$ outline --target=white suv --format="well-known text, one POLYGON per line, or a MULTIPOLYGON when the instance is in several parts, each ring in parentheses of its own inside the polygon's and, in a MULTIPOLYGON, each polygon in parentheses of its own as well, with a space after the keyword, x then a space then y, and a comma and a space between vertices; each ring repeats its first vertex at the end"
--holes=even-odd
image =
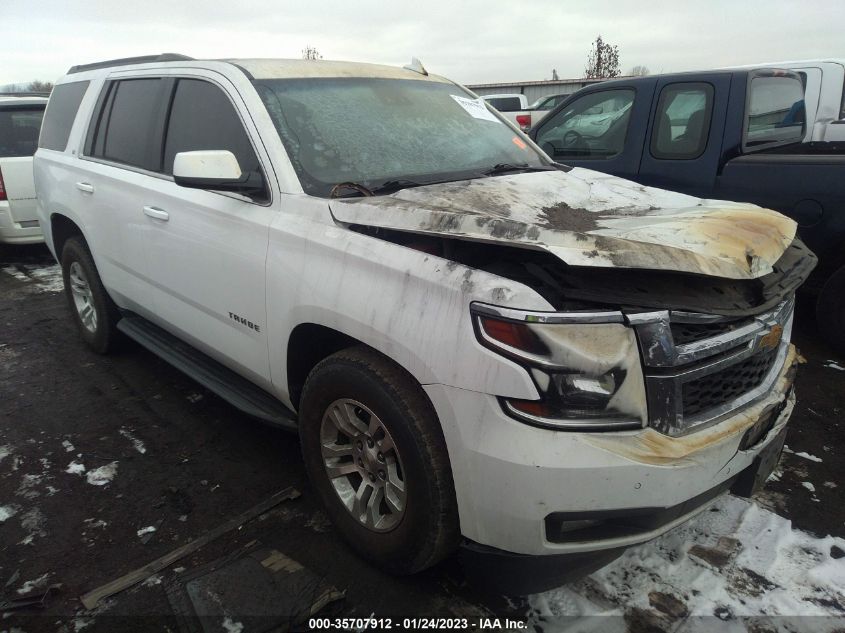
POLYGON ((36 95, 10 94, 0 96, 0 244, 25 244, 42 242, 44 238, 37 218, 36 203, 32 171, 32 157, 37 148, 42 119, 48 98, 36 95))
POLYGON ((50 100, 34 170, 45 240, 63 267, 69 305, 82 336, 96 352, 108 352, 121 332, 162 356, 237 407, 299 433, 307 473, 339 532, 363 555, 387 569, 406 574, 431 566, 460 545, 468 569, 487 579, 514 582, 505 591, 534 590, 599 566, 630 545, 653 538, 690 517, 727 489, 746 495, 765 480, 779 457, 794 399, 791 387, 797 354, 789 342, 794 293, 816 261, 797 239, 792 220, 752 205, 705 201, 554 163, 525 136, 462 87, 422 69, 322 61, 262 60, 203 61, 168 55, 75 67, 58 83, 50 100))

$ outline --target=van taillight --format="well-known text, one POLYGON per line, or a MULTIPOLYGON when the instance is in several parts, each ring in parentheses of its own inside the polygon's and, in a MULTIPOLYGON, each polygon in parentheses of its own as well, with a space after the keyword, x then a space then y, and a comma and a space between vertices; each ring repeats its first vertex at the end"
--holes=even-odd
POLYGON ((7 200, 7 196, 1 170, 0 171, 0 201, 7 200))
POLYGON ((530 127, 531 123, 531 114, 521 114, 516 116, 516 120, 518 124, 522 129, 526 129, 530 127))

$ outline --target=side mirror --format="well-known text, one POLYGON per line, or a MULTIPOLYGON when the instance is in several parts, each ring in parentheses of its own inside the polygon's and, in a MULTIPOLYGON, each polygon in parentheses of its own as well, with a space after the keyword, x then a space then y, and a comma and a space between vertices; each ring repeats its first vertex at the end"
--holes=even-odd
POLYGON ((173 173, 174 180, 177 185, 189 188, 229 191, 245 194, 263 189, 263 178, 259 172, 242 172, 236 157, 229 150, 202 150, 177 153, 174 160, 173 173))

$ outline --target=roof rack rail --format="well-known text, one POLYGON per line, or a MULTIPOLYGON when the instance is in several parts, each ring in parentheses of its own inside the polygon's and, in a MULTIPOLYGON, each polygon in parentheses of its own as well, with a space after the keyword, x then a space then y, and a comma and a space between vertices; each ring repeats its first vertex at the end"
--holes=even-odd
POLYGON ((50 91, 26 91, 16 92, 10 91, 8 92, 0 92, 0 97, 42 97, 46 98, 50 96, 50 91))
POLYGON ((157 62, 178 61, 191 61, 195 58, 175 53, 164 53, 162 54, 133 57, 108 60, 87 64, 73 66, 67 71, 67 75, 86 71, 119 66, 157 62))

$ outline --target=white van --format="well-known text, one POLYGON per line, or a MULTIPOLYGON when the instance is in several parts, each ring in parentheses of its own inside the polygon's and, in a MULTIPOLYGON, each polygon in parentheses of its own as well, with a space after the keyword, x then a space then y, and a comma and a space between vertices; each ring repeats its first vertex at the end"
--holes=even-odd
POLYGON ((795 222, 754 205, 702 200, 555 163, 517 129, 462 87, 422 69, 324 61, 250 59, 217 61, 163 55, 75 67, 59 81, 50 99, 34 168, 39 211, 47 243, 63 268, 68 299, 80 334, 96 352, 106 353, 121 334, 140 342, 243 411, 299 433, 307 473, 339 532, 364 556, 392 572, 409 573, 429 567, 460 546, 468 569, 489 570, 488 579, 512 582, 506 592, 535 590, 588 571, 689 519, 725 490, 747 495, 766 480, 779 456, 794 401, 795 348, 790 344, 794 294, 816 260, 795 238, 795 222))

